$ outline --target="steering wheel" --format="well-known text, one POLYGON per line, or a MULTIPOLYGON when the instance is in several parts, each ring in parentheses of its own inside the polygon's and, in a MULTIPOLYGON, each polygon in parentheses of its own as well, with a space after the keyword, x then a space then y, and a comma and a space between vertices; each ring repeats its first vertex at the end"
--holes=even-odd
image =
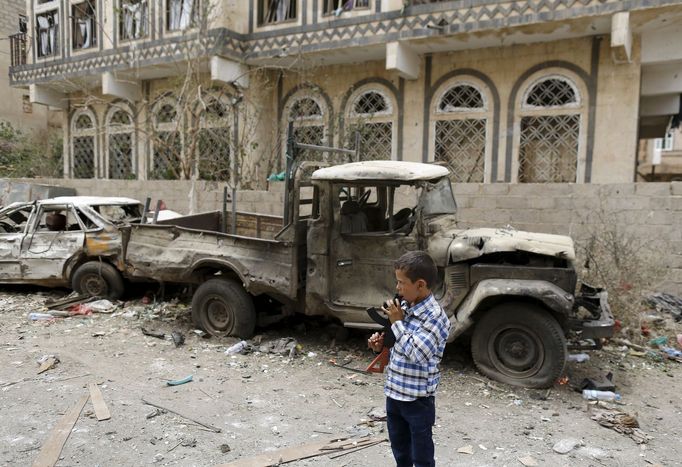
POLYGON ((408 207, 402 209, 397 212, 391 217, 393 225, 394 230, 397 230, 403 227, 409 223, 409 217, 413 214, 414 210, 408 207))
POLYGON ((370 190, 366 191, 362 194, 358 200, 358 203, 360 207, 363 207, 367 202, 371 194, 371 188, 370 190))

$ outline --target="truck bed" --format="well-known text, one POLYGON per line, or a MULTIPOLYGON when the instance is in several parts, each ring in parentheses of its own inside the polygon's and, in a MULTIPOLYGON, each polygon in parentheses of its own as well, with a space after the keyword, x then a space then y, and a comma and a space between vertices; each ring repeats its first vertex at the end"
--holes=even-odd
MULTIPOLYGON (((274 216, 239 212, 237 216, 237 235, 220 232, 221 212, 210 212, 197 215, 172 219, 155 224, 131 225, 125 254, 126 272, 130 278, 153 278, 158 281, 180 283, 197 283, 206 279, 206 271, 229 269, 237 273, 248 291, 255 295, 265 293, 284 299, 295 299, 298 288, 296 255, 298 245, 294 242, 277 241, 274 236, 281 230, 282 218, 274 216)), ((230 213, 228 213, 227 230, 231 230, 230 213)), ((305 241, 305 234, 294 237, 305 241)))

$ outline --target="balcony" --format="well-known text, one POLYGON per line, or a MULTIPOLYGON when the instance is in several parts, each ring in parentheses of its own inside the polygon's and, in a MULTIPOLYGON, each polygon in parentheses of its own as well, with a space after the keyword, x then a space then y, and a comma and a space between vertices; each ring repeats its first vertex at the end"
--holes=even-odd
POLYGON ((27 56, 27 47, 26 43, 27 39, 27 33, 17 33, 9 36, 10 43, 11 61, 11 66, 14 67, 24 65, 26 64, 27 56))

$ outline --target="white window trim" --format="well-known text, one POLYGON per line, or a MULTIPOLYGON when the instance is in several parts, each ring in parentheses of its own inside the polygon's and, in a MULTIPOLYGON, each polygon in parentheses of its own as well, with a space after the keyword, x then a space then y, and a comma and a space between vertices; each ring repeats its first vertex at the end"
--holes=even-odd
POLYGON ((674 136, 672 132, 668 132, 664 138, 655 138, 655 150, 658 150, 662 152, 668 152, 673 150, 674 144, 674 136))

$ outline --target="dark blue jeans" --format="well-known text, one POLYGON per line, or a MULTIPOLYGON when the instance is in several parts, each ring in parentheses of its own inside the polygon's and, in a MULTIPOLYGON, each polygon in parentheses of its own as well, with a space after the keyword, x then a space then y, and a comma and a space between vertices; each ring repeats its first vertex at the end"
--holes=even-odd
POLYGON ((386 401, 387 425, 391 446, 397 467, 435 467, 434 452, 434 446, 432 436, 432 428, 435 422, 435 398, 432 396, 419 398, 414 401, 407 402, 395 400, 387 397, 386 401))

